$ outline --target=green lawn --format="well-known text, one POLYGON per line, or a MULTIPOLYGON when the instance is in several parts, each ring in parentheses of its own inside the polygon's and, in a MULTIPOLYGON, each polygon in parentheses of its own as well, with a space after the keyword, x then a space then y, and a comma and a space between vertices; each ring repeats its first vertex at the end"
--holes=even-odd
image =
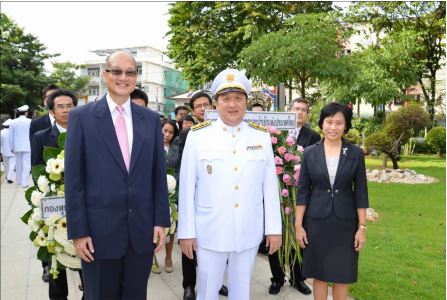
MULTIPOLYGON (((368 183, 370 206, 378 212, 381 218, 375 223, 369 222, 366 247, 360 255, 359 272, 358 282, 350 287, 350 295, 356 299, 445 299, 446 234, 445 230, 446 210, 446 165, 445 160, 435 156, 415 156, 403 158, 399 163, 400 168, 411 168, 422 174, 437 177, 440 181, 435 184, 420 184, 416 185, 400 184, 368 183)), ((377 159, 366 158, 367 168, 372 169, 381 167, 381 161, 377 159)))

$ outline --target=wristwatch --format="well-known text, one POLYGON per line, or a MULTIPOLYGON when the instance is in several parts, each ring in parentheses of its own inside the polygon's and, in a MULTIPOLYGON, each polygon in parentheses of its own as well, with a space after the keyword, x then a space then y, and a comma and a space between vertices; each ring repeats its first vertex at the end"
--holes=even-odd
POLYGON ((366 230, 367 229, 367 225, 363 224, 360 224, 358 225, 359 229, 363 229, 366 230))

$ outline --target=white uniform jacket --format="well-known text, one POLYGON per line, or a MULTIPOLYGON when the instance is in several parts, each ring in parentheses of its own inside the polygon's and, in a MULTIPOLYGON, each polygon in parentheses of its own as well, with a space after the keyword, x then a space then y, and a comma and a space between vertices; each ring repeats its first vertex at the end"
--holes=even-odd
POLYGON ((219 119, 210 125, 191 131, 188 135, 183 154, 180 173, 179 202, 178 239, 196 238, 199 247, 215 251, 228 252, 234 251, 239 252, 259 246, 264 234, 282 234, 278 184, 270 136, 267 132, 253 128, 244 122, 235 127, 229 127, 219 119))
POLYGON ((9 135, 10 147, 12 151, 17 152, 30 152, 30 145, 29 134, 31 119, 27 118, 23 115, 11 121, 9 128, 9 135))
POLYGON ((1 139, 1 152, 2 156, 6 157, 10 157, 14 156, 14 153, 11 152, 10 144, 9 143, 9 128, 5 128, 0 131, 1 139))

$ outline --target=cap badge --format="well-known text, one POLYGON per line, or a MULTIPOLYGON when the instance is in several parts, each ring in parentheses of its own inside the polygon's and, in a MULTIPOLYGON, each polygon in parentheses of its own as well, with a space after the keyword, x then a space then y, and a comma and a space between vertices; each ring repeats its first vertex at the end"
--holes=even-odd
POLYGON ((234 74, 230 74, 232 73, 226 75, 226 77, 227 81, 230 82, 234 81, 234 74))
POLYGON ((208 174, 212 174, 212 166, 211 165, 207 165, 207 170, 208 174))

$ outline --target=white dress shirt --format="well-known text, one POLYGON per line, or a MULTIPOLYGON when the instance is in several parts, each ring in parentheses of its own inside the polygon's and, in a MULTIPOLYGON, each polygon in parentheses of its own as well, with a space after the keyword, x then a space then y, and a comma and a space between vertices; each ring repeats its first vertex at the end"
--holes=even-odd
MULTIPOLYGON (((130 96, 122 106, 124 108, 123 115, 126 125, 128 139, 129 147, 129 154, 130 156, 132 152, 133 136, 133 127, 132 118, 131 105, 130 96)), ((118 112, 116 108, 117 106, 116 102, 113 101, 109 94, 106 95, 107 103, 108 105, 110 110, 113 122, 115 125, 115 121, 118 116, 118 112)))

